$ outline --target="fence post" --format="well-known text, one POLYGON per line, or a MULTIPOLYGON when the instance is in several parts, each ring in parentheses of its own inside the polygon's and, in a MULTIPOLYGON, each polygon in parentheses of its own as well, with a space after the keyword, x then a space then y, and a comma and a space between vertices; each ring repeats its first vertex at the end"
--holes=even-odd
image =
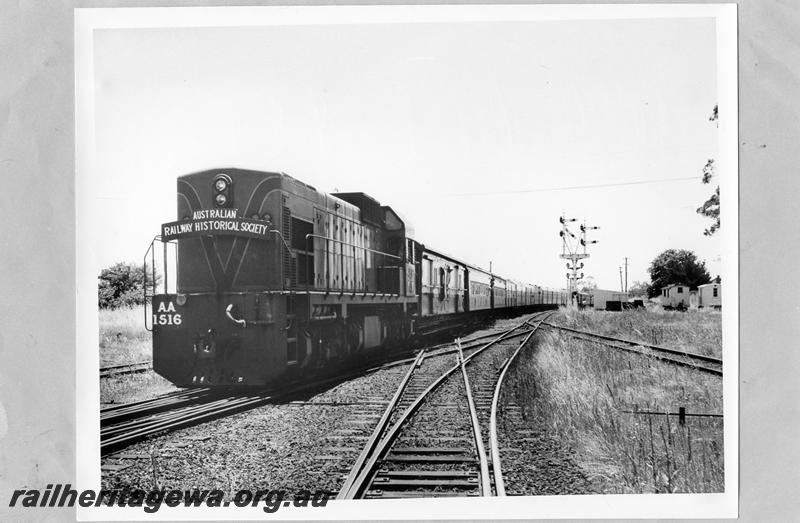
POLYGON ((686 408, 684 407, 679 407, 679 425, 684 426, 686 422, 686 408))

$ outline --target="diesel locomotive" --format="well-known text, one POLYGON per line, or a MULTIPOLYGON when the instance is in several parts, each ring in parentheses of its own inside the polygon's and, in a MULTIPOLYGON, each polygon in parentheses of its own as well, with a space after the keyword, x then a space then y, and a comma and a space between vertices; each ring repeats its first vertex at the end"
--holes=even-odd
POLYGON ((165 223, 145 254, 146 279, 145 324, 152 331, 154 371, 178 386, 259 386, 356 365, 369 354, 411 341, 413 337, 435 331, 441 325, 466 322, 492 314, 552 308, 567 302, 567 293, 513 281, 430 248, 415 239, 413 228, 398 212, 363 193, 324 193, 285 174, 231 168, 208 170, 177 178, 177 221, 165 223))

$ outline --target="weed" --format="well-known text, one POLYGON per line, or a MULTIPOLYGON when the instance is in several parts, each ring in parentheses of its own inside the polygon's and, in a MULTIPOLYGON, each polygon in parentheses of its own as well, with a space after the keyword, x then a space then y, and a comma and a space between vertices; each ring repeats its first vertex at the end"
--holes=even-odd
MULTIPOLYGON (((548 429, 575 451, 576 458, 591 480, 595 491, 602 493, 670 492, 720 492, 724 490, 723 441, 723 418, 688 417, 684 426, 678 423, 675 416, 644 414, 640 411, 676 413, 681 406, 691 413, 722 413, 722 387, 720 378, 660 362, 649 357, 619 351, 550 330, 543 332, 536 347, 523 353, 512 375, 518 403, 523 406, 524 419, 548 429)), ((651 342, 652 333, 657 332, 661 344, 707 354, 721 355, 720 315, 716 313, 689 313, 646 311, 611 313, 588 311, 562 310, 553 323, 624 338, 651 342)))
MULTIPOLYGON (((99 357, 101 367, 133 363, 152 360, 152 343, 151 333, 144 328, 143 317, 143 306, 112 309, 99 309, 100 336, 99 357)), ((176 390, 173 385, 151 371, 116 376, 100 379, 100 403, 122 403, 145 399, 176 390)))
POLYGON ((106 366, 133 363, 151 360, 152 334, 144 328, 143 313, 143 307, 125 307, 116 309, 99 309, 100 366, 106 366))

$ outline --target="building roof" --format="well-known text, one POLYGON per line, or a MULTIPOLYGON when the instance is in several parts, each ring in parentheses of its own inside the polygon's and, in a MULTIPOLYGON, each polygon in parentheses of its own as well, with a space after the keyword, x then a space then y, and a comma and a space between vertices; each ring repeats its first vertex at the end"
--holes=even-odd
POLYGON ((710 283, 697 286, 700 288, 717 285, 721 286, 721 283, 713 282, 710 283))
POLYGON ((678 284, 671 284, 663 287, 660 289, 667 289, 678 286, 688 287, 688 285, 680 283, 676 283, 678 284))

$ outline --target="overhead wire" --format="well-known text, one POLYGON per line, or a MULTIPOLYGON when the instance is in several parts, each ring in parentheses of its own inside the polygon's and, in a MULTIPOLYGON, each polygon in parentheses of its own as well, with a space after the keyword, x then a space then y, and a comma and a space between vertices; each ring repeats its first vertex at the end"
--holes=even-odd
POLYGON ((668 178, 652 180, 642 180, 622 182, 569 186, 544 188, 522 189, 465 193, 461 193, 451 194, 451 196, 479 196, 492 195, 515 194, 542 192, 574 190, 603 188, 612 187, 638 185, 681 181, 696 180, 702 179, 702 176, 690 176, 692 177, 668 178))

